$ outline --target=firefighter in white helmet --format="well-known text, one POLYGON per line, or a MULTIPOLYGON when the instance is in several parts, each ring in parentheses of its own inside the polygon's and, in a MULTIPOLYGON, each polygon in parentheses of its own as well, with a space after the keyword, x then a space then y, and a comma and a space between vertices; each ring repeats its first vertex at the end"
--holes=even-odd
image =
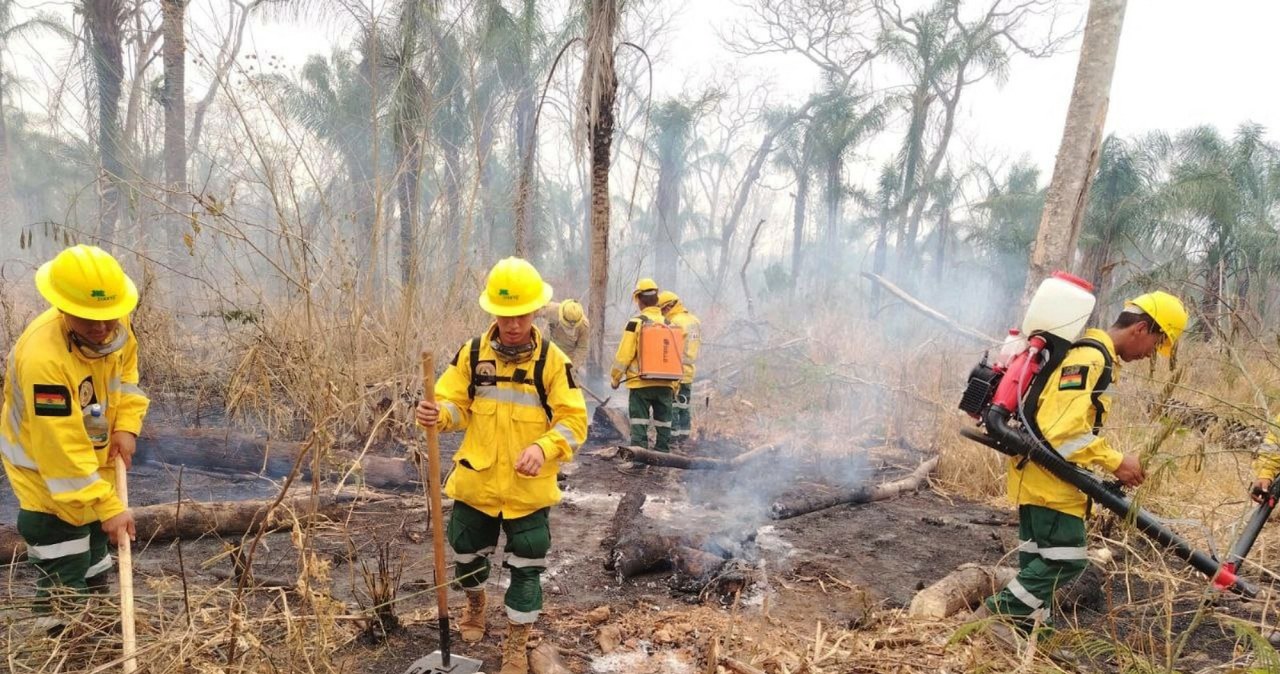
POLYGON ((129 467, 149 401, 139 387, 138 347, 127 318, 138 303, 138 290, 112 255, 94 246, 78 245, 66 249, 36 270, 35 285, 51 307, 30 322, 16 342, 7 364, 0 441, 3 466, 19 502, 18 530, 27 544, 28 561, 38 569, 36 610, 43 614, 39 622, 53 633, 65 627, 53 614, 53 602, 66 598, 72 606, 83 604, 84 592, 105 591, 113 563, 108 544, 136 536, 133 517, 116 494, 114 460, 118 454, 129 467))

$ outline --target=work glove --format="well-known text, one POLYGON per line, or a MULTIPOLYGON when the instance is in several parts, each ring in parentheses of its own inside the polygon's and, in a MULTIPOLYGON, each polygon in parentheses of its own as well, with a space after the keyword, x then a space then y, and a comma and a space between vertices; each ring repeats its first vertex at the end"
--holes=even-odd
POLYGON ((611 381, 611 388, 616 391, 619 387, 621 382, 620 379, 614 378, 611 381))

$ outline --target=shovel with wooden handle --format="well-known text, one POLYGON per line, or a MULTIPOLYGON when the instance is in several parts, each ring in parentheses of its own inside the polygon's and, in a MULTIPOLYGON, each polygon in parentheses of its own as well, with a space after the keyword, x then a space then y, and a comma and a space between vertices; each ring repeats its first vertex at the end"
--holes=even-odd
MULTIPOLYGON (((125 674, 131 674, 136 671, 136 635, 131 540, 127 531, 123 531, 120 536, 117 545, 119 569, 119 582, 121 598, 121 623, 123 664, 122 669, 125 674)), ((115 456, 116 488, 117 494, 124 506, 128 509, 128 493, 126 467, 121 456, 115 456)))
MULTIPOLYGON (((405 674, 479 674, 483 665, 482 661, 452 654, 448 606, 448 571, 445 565, 445 546, 443 508, 441 490, 441 463, 437 425, 432 425, 425 428, 428 450, 428 463, 425 482, 428 486, 434 557, 434 582, 436 587, 439 622, 439 639, 440 649, 414 662, 405 674)), ((421 356, 424 399, 434 403, 434 357, 424 350, 421 356)), ((419 471, 423 470, 419 459, 419 471)))

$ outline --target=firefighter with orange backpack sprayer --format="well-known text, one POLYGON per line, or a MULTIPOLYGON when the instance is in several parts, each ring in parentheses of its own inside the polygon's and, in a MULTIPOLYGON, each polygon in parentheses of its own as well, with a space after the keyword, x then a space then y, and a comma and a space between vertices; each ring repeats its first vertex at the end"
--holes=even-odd
POLYGON ((664 290, 659 293, 659 305, 664 316, 670 324, 677 326, 683 331, 684 345, 682 356, 683 374, 676 392, 675 401, 673 405, 673 441, 677 448, 691 439, 692 388, 701 341, 701 324, 699 319, 686 308, 677 294, 668 290, 664 290))
POLYGON ((632 296, 641 312, 627 321, 611 371, 611 386, 616 390, 625 379, 629 392, 630 441, 633 446, 648 448, 648 430, 651 424, 656 430, 655 451, 670 452, 674 396, 684 372, 680 360, 683 345, 679 329, 668 324, 658 305, 659 288, 651 278, 641 278, 637 284, 632 296))

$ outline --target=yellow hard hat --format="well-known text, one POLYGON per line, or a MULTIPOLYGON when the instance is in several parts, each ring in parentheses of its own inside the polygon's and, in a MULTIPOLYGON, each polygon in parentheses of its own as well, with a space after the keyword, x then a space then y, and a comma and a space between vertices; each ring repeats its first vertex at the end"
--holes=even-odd
POLYGON ((543 281, 538 271, 526 260, 514 256, 498 261, 489 274, 485 291, 479 296, 479 304, 487 312, 496 316, 511 317, 529 314, 546 305, 552 299, 553 287, 543 281))
POLYGON ((1127 301, 1126 306, 1136 307, 1154 319, 1166 337, 1157 352, 1167 357, 1171 355, 1174 346, 1186 327, 1188 320, 1188 315, 1184 306, 1178 298, 1168 293, 1161 291, 1156 291, 1144 294, 1127 301))
POLYGON ((114 257, 96 246, 77 245, 64 250, 36 270, 35 282, 40 294, 54 307, 67 314, 88 320, 103 321, 119 319, 129 314, 137 305, 139 297, 137 288, 114 257))
POLYGON ((633 292, 633 297, 642 293, 651 291, 656 292, 660 289, 659 288, 652 278, 642 278, 637 281, 636 287, 633 292))
POLYGON ((679 298, 676 293, 668 290, 664 290, 659 293, 658 298, 658 306, 665 308, 669 308, 669 306, 679 302, 679 298))
POLYGON ((558 311, 558 316, 561 323, 568 327, 572 327, 578 324, 583 318, 583 310, 581 304, 572 299, 566 299, 560 305, 558 311))

